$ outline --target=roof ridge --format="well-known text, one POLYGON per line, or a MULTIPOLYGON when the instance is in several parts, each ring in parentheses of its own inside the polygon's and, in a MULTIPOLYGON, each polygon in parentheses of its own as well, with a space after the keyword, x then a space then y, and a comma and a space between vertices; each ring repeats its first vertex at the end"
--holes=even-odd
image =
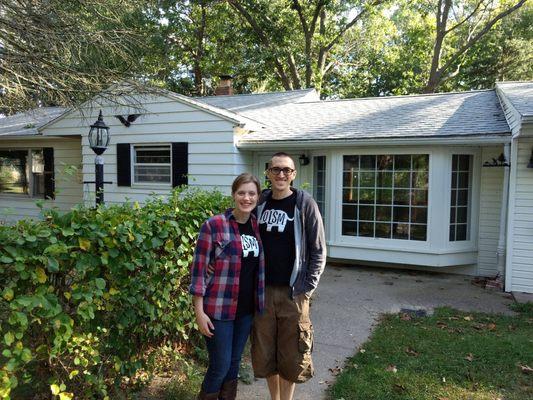
POLYGON ((190 98, 197 99, 221 98, 231 98, 236 97, 253 96, 264 95, 275 94, 279 94, 299 92, 310 92, 315 90, 315 88, 308 88, 304 89, 297 89, 281 91, 274 91, 255 93, 242 93, 230 95, 215 96, 195 96, 190 98))

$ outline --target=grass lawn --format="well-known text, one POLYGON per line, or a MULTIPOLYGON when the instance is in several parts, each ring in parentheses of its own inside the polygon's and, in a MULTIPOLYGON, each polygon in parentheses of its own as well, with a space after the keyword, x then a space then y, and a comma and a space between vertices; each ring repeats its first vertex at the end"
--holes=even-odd
POLYGON ((371 400, 375 399, 392 400, 416 400, 420 399, 449 400, 467 399, 472 400, 520 400, 533 399, 533 370, 528 368, 533 368, 533 302, 515 307, 518 316, 505 316, 488 314, 466 313, 447 308, 436 309, 433 316, 419 318, 404 314, 384 316, 370 339, 353 358, 349 359, 344 370, 338 375, 335 383, 329 390, 329 398, 333 400, 371 400))

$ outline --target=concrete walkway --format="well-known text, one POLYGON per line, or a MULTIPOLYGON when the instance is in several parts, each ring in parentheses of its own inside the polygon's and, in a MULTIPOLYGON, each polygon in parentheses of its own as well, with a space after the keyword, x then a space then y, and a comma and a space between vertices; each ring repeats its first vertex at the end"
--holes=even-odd
MULTIPOLYGON (((315 377, 307 383, 296 387, 295 400, 317 400, 324 399, 328 384, 335 379, 332 373, 336 367, 342 367, 346 358, 352 356, 358 347, 368 339, 374 324, 380 314, 399 312, 402 308, 431 310, 439 306, 450 306, 461 310, 509 314, 508 305, 512 303, 512 296, 504 293, 482 289, 470 283, 471 278, 465 276, 357 267, 345 267, 327 266, 316 293, 312 299, 311 316, 315 330, 315 340, 313 357, 315 366, 315 377)), ((252 385, 240 384, 237 400, 270 399, 265 380, 257 380, 252 385)))

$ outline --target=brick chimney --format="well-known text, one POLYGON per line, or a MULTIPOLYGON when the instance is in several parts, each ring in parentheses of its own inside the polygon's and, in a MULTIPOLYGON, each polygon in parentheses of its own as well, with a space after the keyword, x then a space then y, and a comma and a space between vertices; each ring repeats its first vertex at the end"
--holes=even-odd
POLYGON ((233 77, 230 75, 220 75, 219 77, 220 79, 218 85, 215 90, 215 95, 217 96, 228 95, 233 95, 233 90, 232 81, 233 77))

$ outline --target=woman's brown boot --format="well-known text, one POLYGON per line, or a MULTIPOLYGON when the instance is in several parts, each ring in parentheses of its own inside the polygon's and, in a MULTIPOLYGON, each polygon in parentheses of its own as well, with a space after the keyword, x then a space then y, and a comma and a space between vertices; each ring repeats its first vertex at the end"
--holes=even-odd
POLYGON ((200 392, 198 395, 197 400, 218 400, 219 398, 219 392, 211 393, 205 393, 203 389, 202 388, 200 392))
POLYGON ((228 381, 224 382, 221 388, 219 395, 219 400, 235 400, 236 398, 237 391, 238 379, 228 381))

